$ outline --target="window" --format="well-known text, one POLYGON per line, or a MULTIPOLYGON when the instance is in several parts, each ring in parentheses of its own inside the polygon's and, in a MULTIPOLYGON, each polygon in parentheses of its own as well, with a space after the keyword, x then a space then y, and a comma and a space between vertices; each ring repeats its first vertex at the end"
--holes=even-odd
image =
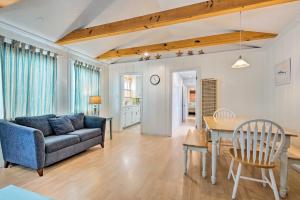
POLYGON ((2 117, 8 120, 14 119, 15 117, 22 116, 32 116, 53 113, 55 112, 56 79, 57 75, 57 59, 55 55, 46 51, 42 50, 14 41, 12 43, 0 42, 0 57, 1 73, 0 80, 1 92, 0 101, 1 105, 0 114, 2 109, 2 117))
POLYGON ((91 108, 88 101, 90 95, 91 96, 100 96, 100 69, 94 66, 82 63, 83 62, 76 61, 72 63, 71 70, 71 105, 71 109, 73 113, 78 113, 82 112, 86 114, 92 113, 91 108))

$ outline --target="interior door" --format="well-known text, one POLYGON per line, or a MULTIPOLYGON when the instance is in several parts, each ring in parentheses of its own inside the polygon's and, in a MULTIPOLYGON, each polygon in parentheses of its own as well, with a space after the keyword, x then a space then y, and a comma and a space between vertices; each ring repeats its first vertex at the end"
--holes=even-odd
POLYGON ((188 90, 186 86, 184 84, 182 87, 182 122, 185 122, 187 120, 188 112, 188 90))

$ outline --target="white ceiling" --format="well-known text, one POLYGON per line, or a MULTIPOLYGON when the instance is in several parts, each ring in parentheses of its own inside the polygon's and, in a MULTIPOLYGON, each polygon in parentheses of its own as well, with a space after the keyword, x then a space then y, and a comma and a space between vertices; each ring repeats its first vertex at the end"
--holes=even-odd
MULTIPOLYGON (((54 42, 61 38, 65 34, 77 28, 84 27, 88 27, 123 19, 134 17, 155 12, 204 1, 204 0, 126 0, 27 0, 23 0, 16 4, 0 10, 0 21, 16 26, 26 31, 31 32, 54 42)), ((120 35, 111 37, 76 43, 67 46, 74 50, 81 52, 92 57, 95 57, 109 50, 117 48, 123 48, 165 42, 228 32, 239 29, 239 13, 231 14, 164 27, 120 35)), ((279 33, 300 14, 300 1, 280 5, 243 12, 243 30, 271 32, 279 33)), ((226 45, 226 46, 210 48, 211 51, 230 50, 237 49, 238 45, 226 45)), ((249 42, 246 44, 253 45, 263 46, 269 42, 263 41, 249 42)), ((122 62, 130 61, 134 58, 121 58, 122 62)), ((118 63, 119 60, 112 60, 118 63)), ((173 52, 172 56, 176 56, 173 52)))

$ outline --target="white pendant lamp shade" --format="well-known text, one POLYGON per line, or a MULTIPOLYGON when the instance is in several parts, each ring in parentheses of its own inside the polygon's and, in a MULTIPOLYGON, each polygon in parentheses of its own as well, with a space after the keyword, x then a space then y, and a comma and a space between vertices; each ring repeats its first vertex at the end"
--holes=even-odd
POLYGON ((249 63, 242 58, 242 56, 239 56, 238 60, 232 65, 232 68, 243 68, 248 67, 251 65, 249 63))

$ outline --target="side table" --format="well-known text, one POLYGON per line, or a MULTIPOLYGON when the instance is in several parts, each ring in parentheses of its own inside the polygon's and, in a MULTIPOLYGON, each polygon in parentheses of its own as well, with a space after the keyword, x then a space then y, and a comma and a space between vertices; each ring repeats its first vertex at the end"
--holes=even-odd
POLYGON ((110 129, 110 140, 112 140, 112 117, 103 117, 106 118, 107 122, 108 120, 110 124, 109 123, 110 129))

